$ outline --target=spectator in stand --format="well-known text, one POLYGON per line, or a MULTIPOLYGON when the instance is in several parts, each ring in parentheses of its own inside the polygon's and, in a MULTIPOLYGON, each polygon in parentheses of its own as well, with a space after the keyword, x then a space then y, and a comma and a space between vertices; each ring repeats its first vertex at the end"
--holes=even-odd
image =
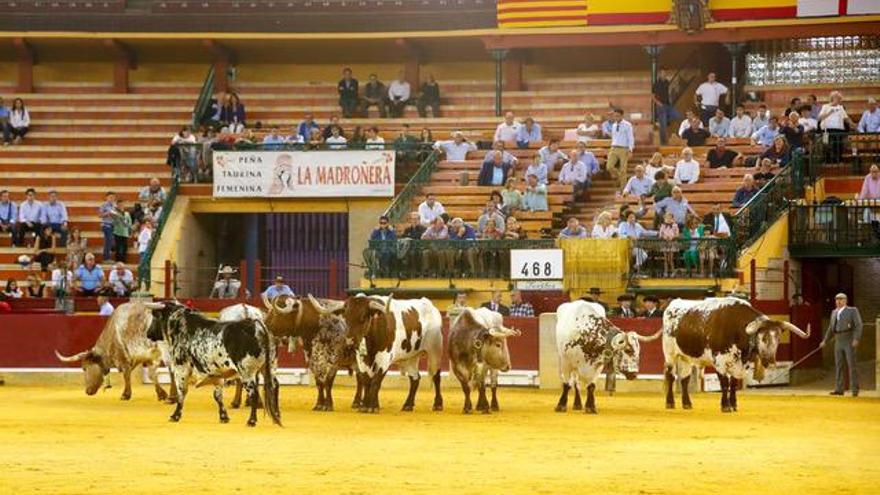
POLYGON ((509 216, 515 214, 516 212, 524 209, 523 199, 523 195, 516 187, 516 179, 513 177, 508 177, 504 188, 501 192, 502 200, 502 210, 504 214, 509 216))
POLYGON ((691 127, 692 122, 697 121, 699 129, 704 127, 702 121, 700 121, 698 116, 692 110, 688 109, 685 114, 685 117, 682 121, 679 127, 678 136, 684 139, 684 132, 691 127))
POLYGON ((654 178, 657 172, 662 170, 668 175, 672 175, 674 172, 674 167, 665 164, 664 162, 663 155, 659 152, 654 152, 652 156, 648 161, 644 163, 645 174, 650 178, 654 178))
POLYGON ((760 165, 760 172, 753 176, 756 184, 759 189, 776 176, 771 172, 772 164, 770 159, 765 158, 761 160, 760 165))
POLYGON ((3 138, 3 146, 9 146, 11 142, 11 136, 10 113, 9 109, 6 108, 2 97, 0 97, 0 130, 2 130, 3 138))
POLYGON ((325 140, 331 136, 333 127, 339 127, 340 135, 344 135, 344 131, 339 121, 339 116, 335 114, 330 116, 328 124, 322 129, 322 136, 325 140))
POLYGON ((421 130, 419 139, 419 143, 432 145, 436 142, 434 141, 432 132, 429 128, 426 127, 421 130))
POLYGON ((632 307, 634 297, 629 294, 621 294, 617 299, 619 306, 613 310, 614 317, 623 318, 634 318, 637 316, 635 312, 632 307))
POLYGON ((244 105, 240 103, 239 96, 235 93, 231 93, 226 104, 221 110, 220 120, 224 127, 222 132, 236 134, 243 132, 246 125, 246 115, 244 105))
POLYGON ((405 76, 405 72, 402 70, 398 72, 398 78, 391 82, 388 88, 388 105, 390 116, 396 118, 402 117, 405 107, 411 103, 411 87, 405 76))
POLYGON ((422 238, 422 234, 426 231, 426 226, 421 224, 421 215, 417 212, 412 212, 409 216, 409 223, 403 232, 401 238, 406 239, 417 240, 422 238))
POLYGON ((790 99, 790 105, 786 108, 784 112, 784 116, 787 117, 791 112, 799 113, 799 110, 802 105, 802 100, 798 97, 794 97, 790 99))
POLYGON ((547 189, 546 185, 538 183, 537 175, 531 174, 527 176, 527 184, 523 200, 524 210, 533 212, 540 211, 547 211, 548 209, 547 189))
POLYGON ((453 303, 448 306, 446 310, 446 316, 450 323, 454 322, 457 317, 468 308, 466 300, 468 295, 464 292, 457 292, 453 301, 453 303))
POLYGON ((730 237, 731 233, 731 227, 733 224, 733 220, 731 216, 725 212, 722 212, 722 207, 721 203, 714 203, 710 212, 703 219, 703 224, 710 233, 716 237, 725 238, 730 237))
POLYGON ((737 138, 749 138, 753 132, 753 123, 751 118, 745 111, 745 107, 742 105, 737 105, 735 115, 730 121, 729 130, 726 137, 737 138))
POLYGON ((17 281, 13 279, 8 279, 3 293, 7 298, 14 299, 19 299, 23 297, 23 294, 18 285, 17 281))
MULTIPOLYGON (((625 220, 620 223, 618 227, 618 237, 622 238, 637 239, 656 236, 656 232, 644 228, 637 220, 635 211, 630 210, 626 210, 622 216, 625 220)), ((632 253, 635 268, 638 270, 647 258, 647 254, 643 248, 633 246, 632 253)))
POLYGON ((10 234, 12 247, 16 247, 18 243, 18 233, 17 228, 18 218, 18 210, 17 206, 10 198, 10 194, 8 190, 4 189, 0 193, 0 233, 7 232, 10 234))
POLYGON ((501 194, 498 190, 493 190, 490 194, 490 199, 494 204, 496 211, 504 217, 505 215, 503 211, 503 198, 501 194))
POLYGON ((542 135, 541 126, 535 122, 532 117, 527 117, 524 122, 520 127, 517 133, 516 140, 517 147, 521 149, 528 149, 531 143, 539 143, 543 140, 542 135))
POLYGON ((339 97, 339 105, 345 118, 352 118, 356 112, 359 102, 359 85, 358 80, 352 77, 352 70, 347 67, 342 70, 342 78, 338 83, 337 89, 339 97))
MULTIPOLYGON (((548 144, 539 149, 535 162, 537 164, 543 164, 548 172, 554 170, 567 160, 568 156, 560 150, 560 140, 557 138, 551 138, 548 142, 548 144)), ((543 182, 546 183, 546 177, 545 177, 543 182)))
POLYGON ((584 163, 587 169, 588 185, 592 185, 592 177, 601 171, 600 164, 594 153, 586 149, 586 143, 578 141, 574 147, 578 154, 578 160, 583 163, 584 163))
POLYGON ((374 73, 369 75, 369 80, 364 89, 362 101, 361 112, 363 118, 367 118, 369 109, 372 105, 377 107, 382 118, 387 117, 387 90, 384 84, 378 80, 377 75, 374 73))
POLYGON ((77 227, 73 227, 70 232, 66 249, 67 254, 66 263, 73 263, 73 268, 78 267, 82 262, 87 249, 87 239, 83 237, 79 228, 77 227))
POLYGON ((438 218, 445 213, 445 209, 443 205, 436 200, 435 194, 428 192, 425 200, 418 206, 418 213, 420 218, 420 222, 423 226, 427 227, 432 224, 436 218, 438 218))
POLYGON ((518 158, 505 150, 506 145, 504 141, 494 141, 492 145, 492 150, 497 151, 502 153, 504 161, 514 166, 518 163, 518 158))
MULTIPOLYGON (((476 250, 468 247, 461 246, 461 248, 453 249, 451 253, 451 263, 453 267, 454 275, 458 275, 459 268, 461 270, 461 274, 464 278, 468 273, 474 273, 477 266, 477 254, 476 250)), ((462 241, 473 241, 477 240, 477 234, 474 229, 460 218, 454 218, 450 223, 448 230, 449 240, 462 241)), ((486 226, 486 231, 490 231, 494 232, 494 224, 491 223, 486 226)), ((484 237, 491 239, 493 234, 490 232, 489 237, 484 237)), ((479 236, 484 239, 483 232, 479 236)))
POLYGON ((204 124, 211 129, 217 130, 222 127, 221 116, 223 108, 227 105, 230 95, 225 92, 218 92, 209 100, 209 109, 206 113, 206 115, 202 122, 204 124))
POLYGON ((669 180, 665 171, 661 170, 654 175, 654 183, 646 196, 647 197, 651 197, 655 203, 662 200, 667 197, 671 196, 674 187, 673 183, 669 180))
POLYGON ((578 125, 576 129, 577 139, 578 143, 587 143, 595 139, 599 139, 601 136, 601 131, 596 123, 596 117, 590 114, 586 114, 583 122, 578 125))
POLYGON ((218 273, 218 278, 215 282, 209 297, 223 299, 233 299, 237 298, 241 287, 241 281, 233 276, 236 271, 230 265, 220 266, 218 273))
POLYGON ((77 268, 75 274, 75 278, 80 284, 77 290, 77 295, 85 297, 96 296, 102 287, 104 280, 104 274, 102 268, 95 263, 95 256, 91 253, 87 253, 84 259, 84 263, 77 268))
POLYGON ((705 277, 705 261, 710 260, 710 274, 713 270, 713 266, 715 257, 715 251, 711 249, 701 249, 699 239, 705 237, 705 227, 701 224, 696 216, 689 216, 685 227, 682 233, 682 238, 690 242, 686 243, 687 247, 683 255, 685 267, 689 276, 691 276, 699 264, 700 272, 700 277, 705 277))
POLYGON ((717 109, 714 116, 709 120, 709 131, 711 136, 720 137, 727 136, 730 132, 730 127, 731 123, 730 119, 726 117, 723 110, 717 109))
POLYGON ((180 159, 184 163, 178 163, 178 166, 186 166, 185 170, 180 168, 173 171, 181 177, 188 177, 191 182, 196 182, 197 166, 197 156, 198 150, 195 145, 197 141, 191 130, 188 126, 184 126, 172 139, 171 145, 178 147, 180 159))
POLYGON ((753 145, 758 145, 767 148, 771 147, 775 139, 779 134, 778 117, 772 116, 769 120, 768 124, 756 130, 751 137, 753 145))
POLYGON ((719 137, 716 142, 716 146, 707 152, 707 159, 710 169, 720 168, 724 168, 732 166, 733 162, 737 155, 737 153, 725 147, 727 143, 725 138, 719 137))
POLYGON ((669 95, 669 70, 661 67, 657 79, 652 87, 652 94, 656 111, 656 116, 659 129, 661 144, 666 144, 669 124, 673 121, 681 119, 681 115, 671 103, 669 95))
POLYGON ((417 157, 418 153, 415 151, 419 149, 419 141, 410 131, 410 125, 404 122, 397 137, 393 143, 394 148, 397 152, 397 160, 402 160, 407 164, 412 163, 417 157))
POLYGON ((721 104, 725 103, 728 88, 722 84, 716 81, 716 74, 710 71, 707 75, 707 80, 699 85, 695 93, 695 103, 699 106, 701 115, 701 121, 706 125, 709 120, 715 113, 721 104))
POLYGON ((666 213, 671 213, 677 224, 682 228, 689 214, 697 215, 690 205, 688 201, 684 196, 680 187, 674 187, 672 191, 672 196, 665 198, 662 200, 654 203, 655 217, 658 220, 663 218, 666 213))
POLYGON ((348 145, 356 149, 362 148, 365 143, 365 137, 361 126, 355 126, 352 131, 351 138, 348 139, 348 145))
POLYGON ((490 151, 483 162, 478 177, 478 186, 503 186, 506 182, 513 164, 505 162, 503 158, 503 153, 498 151, 490 151))
POLYGON ((684 130, 681 137, 685 140, 688 146, 704 146, 707 140, 710 136, 710 132, 700 125, 701 123, 697 117, 694 117, 691 122, 690 126, 684 130))
POLYGON ((366 132, 366 139, 364 149, 369 150, 373 149, 377 150, 381 150, 385 149, 385 141, 383 137, 379 134, 379 130, 377 126, 373 126, 368 128, 366 132))
POLYGON ((116 205, 112 212, 113 224, 113 229, 115 252, 115 261, 125 262, 127 253, 128 243, 131 233, 132 221, 129 213, 124 206, 124 200, 121 198, 117 198, 116 205))
POLYGON ((598 239, 609 239, 617 236, 617 227, 614 225, 611 212, 603 211, 597 217, 592 230, 592 237, 598 239))
MULTIPOLYGON (((450 253, 445 250, 436 248, 432 248, 421 254, 423 255, 428 265, 423 268, 435 275, 442 275, 447 273, 447 269, 451 264, 449 257, 450 253)), ((445 240, 449 239, 449 232, 443 217, 437 216, 431 223, 422 236, 422 240, 445 240)))
POLYGON ((503 316, 510 316, 510 312, 508 307, 502 304, 502 295, 500 290, 494 290, 490 301, 482 304, 481 307, 486 308, 499 313, 503 316))
POLYGON ((331 129, 331 135, 325 139, 325 143, 329 146, 330 149, 345 149, 346 147, 347 140, 342 134, 342 129, 338 126, 332 126, 331 129))
POLYGON ((144 220, 141 226, 141 228, 137 238, 137 247, 139 259, 143 260, 144 255, 152 239, 153 231, 153 220, 149 217, 144 220))
POLYGON ((663 318, 663 310, 658 308, 659 301, 656 296, 648 295, 643 298, 643 303, 645 310, 638 316, 645 318, 663 318))
POLYGON ((611 136, 611 147, 608 153, 606 161, 606 171, 616 170, 617 178, 621 189, 625 186, 627 179, 628 161, 634 149, 634 140, 633 127, 631 123, 623 119, 623 110, 619 108, 615 108, 612 113, 611 136))
POLYGON ((433 74, 428 74, 427 79, 422 83, 417 103, 418 112, 420 117, 427 118, 427 109, 431 108, 432 118, 438 118, 441 116, 440 107, 440 97, 439 86, 433 74))
POLYGON ((47 285, 36 273, 32 272, 27 275, 26 280, 28 284, 26 291, 27 298, 45 298, 47 291, 47 285))
POLYGON ((667 278, 671 276, 675 273, 675 257, 679 250, 679 246, 677 240, 680 234, 679 226, 675 221, 674 215, 670 212, 665 212, 663 222, 659 229, 659 236, 664 242, 661 248, 664 255, 664 273, 663 277, 667 278))
POLYGON ((57 247, 57 238, 53 235, 51 226, 44 225, 35 239, 34 246, 34 261, 38 262, 43 272, 47 271, 49 266, 55 259, 55 252, 57 247))
POLYGON ((760 156, 761 159, 768 159, 782 167, 785 167, 789 162, 791 158, 791 150, 785 137, 779 134, 774 140, 772 146, 763 152, 760 156))
POLYGON ((464 222, 461 218, 456 217, 450 222, 449 233, 449 240, 476 240, 477 234, 473 227, 464 222))
POLYGON ((297 128, 297 134, 302 138, 304 142, 309 142, 312 137, 312 129, 318 129, 320 133, 320 127, 315 121, 312 113, 306 113, 302 122, 300 122, 297 128))
POLYGON ((847 124, 852 129, 856 129, 856 125, 851 120, 842 104, 843 97, 839 91, 832 91, 830 94, 830 102, 822 106, 818 117, 819 127, 828 134, 828 141, 830 148, 828 159, 831 163, 838 163, 842 161, 844 144, 847 124))
POLYGON ((504 115, 504 121, 497 126, 493 139, 494 141, 515 142, 521 126, 521 124, 515 120, 514 112, 508 111, 504 115))
POLYGON ((140 190, 138 196, 138 200, 145 210, 156 201, 161 204, 165 202, 167 195, 164 189, 162 188, 161 183, 158 177, 154 177, 149 180, 149 184, 140 190))
POLYGON ((807 96, 806 106, 810 106, 810 117, 818 121, 818 117, 821 110, 822 105, 818 103, 817 95, 811 94, 807 96))
MULTIPOLYGON (((380 276, 389 276, 392 272, 393 263, 395 256, 396 248, 392 246, 382 245, 377 252, 372 253, 375 255, 380 276)), ((397 237, 395 229, 391 226, 388 216, 383 215, 379 217, 379 224, 377 228, 373 229, 369 238, 370 241, 395 241, 397 237)))
POLYGON ((114 264, 114 268, 110 272, 108 276, 108 282, 110 290, 115 297, 129 297, 135 285, 135 281, 131 270, 127 269, 122 261, 114 264))
POLYGON ((100 295, 96 298, 96 303, 98 307, 99 316, 111 316, 115 308, 112 305, 109 301, 107 297, 108 296, 100 295))
POLYGON ((32 188, 26 189, 26 200, 19 205, 18 233, 20 244, 24 246, 28 244, 26 237, 29 233, 35 237, 39 235, 42 230, 40 223, 43 215, 43 204, 36 200, 36 191, 32 188))
POLYGON ((811 117, 811 109, 809 105, 804 105, 801 109, 800 113, 799 124, 803 126, 805 134, 809 134, 815 132, 818 128, 818 124, 815 118, 811 117))
POLYGON ((694 159, 692 148, 686 147, 682 151, 682 159, 677 162, 674 175, 674 181, 677 185, 686 184, 694 184, 698 182, 700 175, 700 163, 694 159))
POLYGON ((560 184, 573 186, 573 201, 577 201, 581 196, 590 183, 590 177, 586 165, 580 161, 580 157, 579 152, 575 149, 570 152, 569 157, 569 161, 564 164, 559 174, 558 183, 560 184))
POLYGON ((752 117, 752 125, 753 133, 756 132, 766 125, 769 125, 772 116, 770 112, 765 104, 760 103, 754 117, 752 117))
POLYGON ((279 128, 276 126, 272 126, 269 132, 265 134, 262 140, 262 145, 263 143, 265 149, 269 150, 278 149, 285 143, 285 137, 281 135, 279 128))
POLYGON ((796 149, 804 149, 804 137, 805 131, 804 126, 800 124, 800 115, 796 112, 790 112, 787 119, 783 119, 783 124, 780 128, 780 134, 785 137, 792 151, 796 149))
POLYGON ((488 224, 493 223, 498 233, 503 233, 505 226, 505 220, 502 214, 498 211, 497 206, 494 201, 489 201, 483 209, 479 218, 478 219, 477 231, 481 234, 485 231, 488 224))
POLYGON ((48 192, 49 199, 44 205, 41 214, 40 223, 44 226, 48 226, 53 234, 57 234, 61 237, 58 247, 66 247, 69 227, 68 222, 68 214, 66 206, 63 202, 59 201, 57 191, 53 189, 48 192))
POLYGON ((756 186, 754 178, 751 174, 746 174, 743 179, 741 187, 737 189, 733 198, 732 203, 734 207, 740 208, 746 204, 750 199, 756 195, 759 190, 756 186))
POLYGON ((30 123, 30 119, 29 114, 21 98, 15 98, 9 116, 10 133, 13 140, 13 144, 21 144, 29 129, 30 123))
POLYGON ((622 192, 623 196, 632 195, 640 197, 648 195, 649 192, 655 181, 645 174, 645 168, 641 165, 636 165, 633 176, 629 178, 627 183, 622 192))
POLYGON ((444 141, 438 141, 433 145, 434 149, 444 152, 447 161, 464 161, 468 158, 466 153, 477 150, 476 145, 466 140, 463 133, 459 131, 454 131, 452 135, 453 139, 444 141))
POLYGON ((578 218, 573 216, 568 218, 566 227, 561 230, 558 236, 559 239, 583 239, 588 237, 588 234, 585 228, 579 222, 578 218))
MULTIPOLYGON (((875 98, 870 98, 867 100, 868 108, 863 113, 857 127, 858 132, 863 133, 876 133, 880 132, 880 109, 875 98)), ((13 126, 14 124, 14 113, 15 111, 13 107, 13 126)))
POLYGON ((504 233, 504 239, 512 240, 527 239, 527 234, 524 228, 518 221, 514 216, 508 216, 506 220, 506 227, 504 233))
MULTIPOLYGON (((503 238, 503 230, 499 230, 495 222, 490 222, 485 225, 485 227, 479 234, 479 240, 499 240, 503 238)), ((484 253, 491 261, 485 265, 487 266, 491 266, 498 254, 497 252, 495 253, 484 253)))
POLYGON ((521 292, 515 289, 510 292, 511 301, 511 305, 509 309, 509 316, 514 317, 535 317, 534 307, 529 302, 523 301, 521 292))
POLYGON ((52 265, 53 268, 51 272, 50 280, 47 285, 50 290, 47 296, 59 298, 70 295, 74 287, 74 272, 78 265, 69 261, 65 264, 56 263, 52 265))
POLYGON ((869 172, 865 177, 860 192, 855 199, 864 200, 880 200, 880 167, 876 164, 872 164, 869 170, 869 172))

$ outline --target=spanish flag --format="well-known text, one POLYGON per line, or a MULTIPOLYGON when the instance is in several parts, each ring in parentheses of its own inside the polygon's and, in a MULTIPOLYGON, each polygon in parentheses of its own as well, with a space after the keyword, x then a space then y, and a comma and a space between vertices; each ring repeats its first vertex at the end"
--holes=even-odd
POLYGON ((553 27, 564 26, 587 26, 587 0, 497 0, 497 19, 499 28, 553 27))

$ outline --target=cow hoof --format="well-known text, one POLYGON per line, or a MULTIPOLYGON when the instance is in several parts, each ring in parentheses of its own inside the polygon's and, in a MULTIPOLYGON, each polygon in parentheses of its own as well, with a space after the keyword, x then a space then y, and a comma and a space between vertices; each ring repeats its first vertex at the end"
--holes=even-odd
POLYGON ((167 404, 177 404, 178 400, 179 399, 175 396, 169 396, 164 402, 167 404))
POLYGON ((489 408, 485 408, 481 410, 481 414, 482 414, 486 415, 491 414, 491 410, 489 408))
POLYGON ((130 400, 131 396, 131 394, 123 394, 120 398, 120 400, 125 401, 126 401, 130 400))
POLYGON ((567 406, 561 405, 557 405, 554 410, 558 413, 563 413, 567 411, 567 406))
POLYGON ((256 423, 256 420, 247 420, 249 421, 245 424, 249 427, 255 427, 256 423))
POLYGON ((317 404, 312 408, 312 411, 323 411, 323 405, 317 404))
POLYGON ((179 422, 180 420, 180 416, 178 415, 172 415, 169 419, 170 422, 179 422))
POLYGON ((728 406, 724 406, 726 407, 722 407, 722 412, 725 413, 729 413, 733 412, 732 408, 728 406))
POLYGON ((335 408, 331 405, 326 405, 323 409, 324 412, 332 412, 334 409, 335 408))
POLYGON ((733 412, 737 412, 738 411, 737 406, 731 406, 733 412))
POLYGON ((377 414, 379 411, 380 410, 376 407, 370 407, 366 409, 369 414, 377 414))
POLYGON ((682 407, 685 410, 691 410, 693 408, 692 404, 683 404, 682 407))
POLYGON ((673 403, 666 403, 666 409, 670 409, 671 410, 675 409, 675 404, 673 403))
POLYGON ((238 402, 233 402, 230 404, 230 408, 235 409, 239 409, 241 405, 240 401, 238 402))
POLYGON ((472 409, 468 408, 463 408, 463 414, 470 415, 472 413, 472 409))
POLYGON ((491 407, 491 411, 495 412, 499 412, 500 410, 498 404, 493 404, 491 407))
POLYGON ((584 410, 585 414, 597 414, 597 409, 594 407, 585 407, 584 410))
POLYGON ((443 404, 434 404, 432 408, 433 411, 438 412, 443 411, 443 404))
POLYGON ((401 409, 402 412, 411 412, 414 410, 414 406, 412 405, 404 404, 401 409))
POLYGON ((574 411, 578 411, 582 410, 582 405, 580 404, 574 404, 572 410, 574 411))
POLYGON ((362 404, 359 402, 353 402, 351 405, 351 409, 360 409, 362 408, 362 404))
POLYGON ((220 423, 225 424, 230 422, 229 417, 225 415, 221 416, 220 415, 219 421, 220 419, 220 423))
POLYGON ((168 397, 167 393, 163 390, 159 390, 158 392, 157 390, 157 400, 161 402, 165 402, 166 401, 168 397))

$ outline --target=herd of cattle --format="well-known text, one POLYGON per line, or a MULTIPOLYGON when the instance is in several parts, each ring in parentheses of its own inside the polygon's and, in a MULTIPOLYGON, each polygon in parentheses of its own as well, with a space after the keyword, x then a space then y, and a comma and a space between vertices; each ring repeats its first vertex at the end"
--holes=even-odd
MULTIPOLYGON (((180 420, 189 385, 213 385, 221 423, 229 420, 223 401, 223 386, 230 381, 237 383, 232 408, 240 407, 242 390, 246 390, 250 414, 247 425, 256 425, 258 407, 263 407, 275 423, 280 425, 279 386, 275 375, 277 343, 286 341, 290 353, 301 345, 317 388, 316 411, 333 411, 332 387, 338 371, 347 370, 356 376, 357 387, 352 407, 364 412, 379 412, 379 394, 384 378, 392 365, 409 378, 410 389, 402 409, 412 412, 421 377, 418 366, 424 356, 434 390, 433 411, 443 410, 440 367, 443 350, 442 315, 428 299, 399 300, 389 296, 353 296, 342 302, 308 297, 281 296, 271 301, 264 300, 265 310, 243 304, 226 307, 215 320, 174 300, 158 303, 133 301, 118 306, 92 348, 69 357, 56 353, 61 361, 82 363, 86 394, 93 395, 101 388, 113 366, 121 372, 125 381, 122 400, 131 398, 131 372, 145 365, 159 400, 177 404, 170 420, 180 420), (164 361, 172 377, 169 394, 158 384, 156 369, 164 361), (262 394, 258 393, 262 374, 262 394)), ((721 407, 724 412, 736 411, 736 380, 742 380, 749 368, 760 381, 765 369, 774 365, 781 332, 787 330, 803 338, 810 336, 790 323, 771 320, 740 299, 727 297, 695 301, 675 299, 664 312, 662 328, 651 337, 621 330, 608 320, 602 305, 580 300, 563 304, 557 309, 556 339, 563 390, 555 411, 566 411, 569 392, 574 389, 574 408, 596 413, 594 390, 599 376, 606 368, 633 380, 639 375, 640 343, 663 338, 667 408, 674 408, 674 380, 681 380, 682 407, 691 408, 687 385, 693 368, 711 366, 717 371, 722 389, 721 407), (580 390, 587 392, 585 404, 581 404, 580 390)), ((447 344, 451 371, 460 382, 465 400, 463 412, 472 412, 471 391, 478 392, 476 411, 498 411, 497 376, 512 367, 506 339, 520 335, 518 330, 505 327, 501 315, 485 308, 464 310, 450 325, 447 344)))

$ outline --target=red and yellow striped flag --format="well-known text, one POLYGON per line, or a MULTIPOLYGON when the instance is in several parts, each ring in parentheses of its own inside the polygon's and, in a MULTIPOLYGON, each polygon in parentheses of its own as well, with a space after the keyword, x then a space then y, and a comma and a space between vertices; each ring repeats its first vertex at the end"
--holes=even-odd
POLYGON ((562 26, 585 26, 587 22, 587 0, 497 0, 497 20, 499 28, 549 27, 562 26))

